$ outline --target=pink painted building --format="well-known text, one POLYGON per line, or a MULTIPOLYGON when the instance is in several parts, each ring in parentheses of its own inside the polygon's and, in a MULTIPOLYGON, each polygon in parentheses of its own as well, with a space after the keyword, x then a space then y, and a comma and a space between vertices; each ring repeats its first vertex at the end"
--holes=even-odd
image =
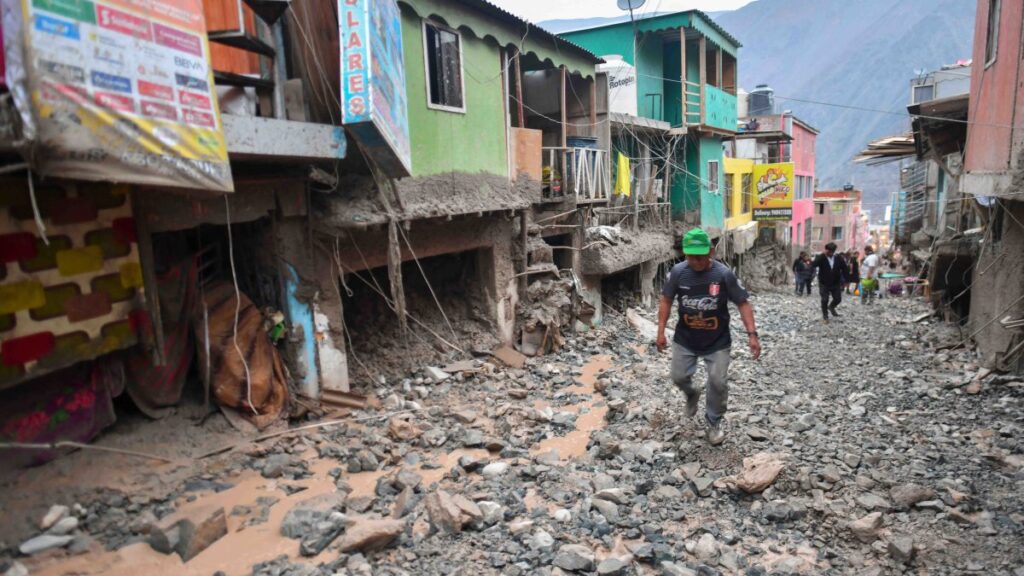
POLYGON ((790 241, 793 248, 807 249, 811 246, 813 227, 815 173, 815 152, 816 138, 819 133, 815 128, 793 116, 791 133, 793 140, 788 144, 792 149, 791 155, 794 166, 795 188, 794 192, 793 215, 790 224, 790 241))
POLYGON ((867 223, 862 218, 861 205, 862 191, 853 189, 833 191, 817 191, 813 193, 812 224, 810 251, 816 253, 823 251, 826 244, 833 241, 840 252, 853 249, 861 250, 868 237, 867 223))

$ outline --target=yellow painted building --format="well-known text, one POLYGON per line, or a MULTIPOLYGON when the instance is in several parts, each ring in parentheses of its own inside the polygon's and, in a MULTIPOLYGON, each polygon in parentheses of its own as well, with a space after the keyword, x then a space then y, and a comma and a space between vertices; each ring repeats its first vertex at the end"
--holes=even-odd
POLYGON ((724 160, 724 183, 723 202, 725 214, 725 226, 727 231, 736 229, 752 221, 752 174, 754 166, 754 161, 750 159, 726 158, 724 160))

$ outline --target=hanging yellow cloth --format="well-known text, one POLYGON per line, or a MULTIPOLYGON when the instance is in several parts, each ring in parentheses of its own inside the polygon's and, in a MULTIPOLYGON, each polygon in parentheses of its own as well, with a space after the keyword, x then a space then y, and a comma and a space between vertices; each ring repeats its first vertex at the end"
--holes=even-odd
POLYGON ((617 161, 617 171, 615 188, 614 193, 625 197, 629 197, 631 193, 630 168, 630 162, 629 158, 620 152, 618 152, 617 161))

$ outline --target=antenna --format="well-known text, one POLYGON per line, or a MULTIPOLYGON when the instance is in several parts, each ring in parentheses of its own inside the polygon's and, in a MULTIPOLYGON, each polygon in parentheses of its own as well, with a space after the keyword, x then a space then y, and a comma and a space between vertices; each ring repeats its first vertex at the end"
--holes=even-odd
POLYGON ((617 0, 617 5, 620 10, 628 10, 631 12, 636 9, 640 8, 647 0, 617 0))

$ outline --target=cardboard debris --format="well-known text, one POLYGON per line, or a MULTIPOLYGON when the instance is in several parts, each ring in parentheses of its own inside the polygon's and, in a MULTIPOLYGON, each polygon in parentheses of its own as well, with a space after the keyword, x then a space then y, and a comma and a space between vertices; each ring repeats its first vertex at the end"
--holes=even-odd
POLYGON ((522 369, 525 365, 527 357, 523 354, 506 345, 497 348, 492 351, 491 355, 508 366, 518 369, 522 369))

